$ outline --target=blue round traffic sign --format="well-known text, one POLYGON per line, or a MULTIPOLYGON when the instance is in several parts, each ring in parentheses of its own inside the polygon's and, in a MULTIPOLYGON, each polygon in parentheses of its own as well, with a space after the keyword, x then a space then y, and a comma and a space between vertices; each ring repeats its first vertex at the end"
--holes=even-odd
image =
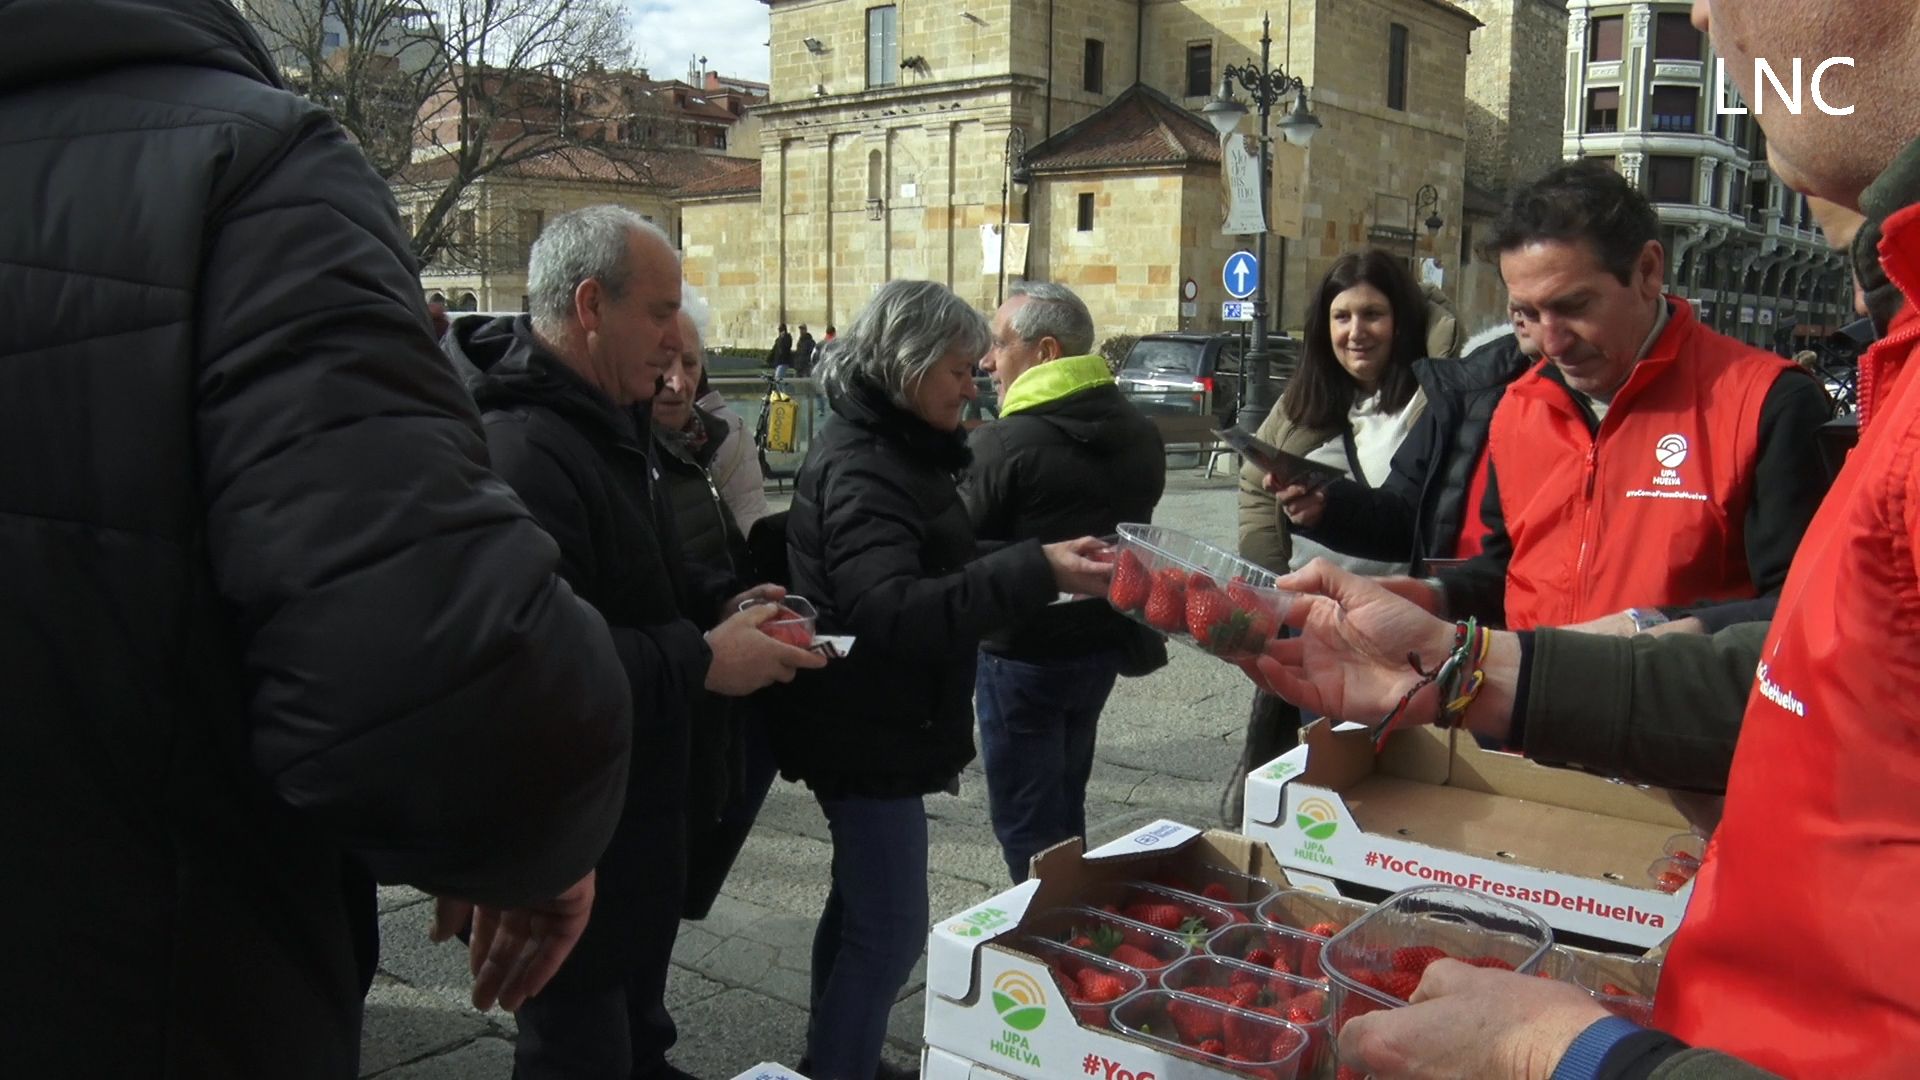
POLYGON ((1258 290, 1260 282, 1260 269, 1258 261, 1250 252, 1238 251, 1228 257, 1223 266, 1222 277, 1224 286, 1229 295, 1237 299, 1244 299, 1251 296, 1258 290))

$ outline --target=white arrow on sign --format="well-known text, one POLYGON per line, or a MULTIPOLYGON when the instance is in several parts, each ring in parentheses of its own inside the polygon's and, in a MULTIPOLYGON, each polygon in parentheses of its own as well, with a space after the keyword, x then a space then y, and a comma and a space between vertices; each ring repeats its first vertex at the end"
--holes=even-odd
POLYGON ((1259 288, 1260 270, 1258 262, 1249 252, 1239 251, 1230 256, 1223 265, 1223 283, 1230 296, 1241 300, 1250 296, 1259 288))

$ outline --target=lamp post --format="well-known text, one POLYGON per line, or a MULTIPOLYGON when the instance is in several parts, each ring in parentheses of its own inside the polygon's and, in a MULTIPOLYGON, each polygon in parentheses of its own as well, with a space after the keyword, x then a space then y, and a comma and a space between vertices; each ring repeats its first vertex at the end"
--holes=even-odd
MULTIPOLYGON (((1444 224, 1443 219, 1436 213, 1439 199, 1437 190, 1432 184, 1423 184, 1416 192, 1413 208, 1413 215, 1416 219, 1423 209, 1431 211, 1423 223, 1430 237, 1436 236, 1444 224)), ((1417 232, 1409 228, 1410 270, 1414 270, 1417 280, 1417 232)))
POLYGON ((1006 138, 1003 167, 1002 202, 999 237, 999 262, 995 304, 996 310, 1004 300, 1007 272, 1006 268, 1007 250, 1009 245, 1008 224, 1010 194, 1012 185, 1016 183, 1024 185, 1028 179, 1023 166, 1026 137, 1023 129, 1017 126, 1010 129, 1006 138))
MULTIPOLYGON (((1231 135, 1249 110, 1232 95, 1236 81, 1247 93, 1258 111, 1260 156, 1258 189, 1263 222, 1271 204, 1271 155, 1270 116, 1274 106, 1294 94, 1293 108, 1280 120, 1281 133, 1290 144, 1306 147, 1321 123, 1308 108, 1305 82, 1271 65, 1270 17, 1263 16, 1260 63, 1229 66, 1223 70, 1219 96, 1209 101, 1201 110, 1224 139, 1231 135)), ((1251 344, 1243 366, 1243 394, 1236 422, 1248 431, 1257 428, 1272 407, 1272 389, 1269 376, 1267 288, 1264 276, 1254 299, 1251 344)), ((1281 266, 1267 268, 1267 234, 1264 230, 1256 237, 1256 255, 1263 275, 1270 275, 1280 283, 1276 304, 1284 300, 1285 236, 1280 241, 1281 266)))

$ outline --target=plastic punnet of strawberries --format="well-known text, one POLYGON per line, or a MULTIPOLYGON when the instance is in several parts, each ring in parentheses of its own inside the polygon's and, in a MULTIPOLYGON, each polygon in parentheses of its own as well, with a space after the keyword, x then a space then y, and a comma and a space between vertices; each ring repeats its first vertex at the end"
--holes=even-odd
POLYGON ((1153 877, 1151 884, 1229 908, 1249 921, 1256 906, 1279 890, 1272 884, 1262 879, 1235 871, 1202 865, 1179 871, 1164 872, 1153 877))
POLYGON ((1044 962, 1070 1004, 1074 1015, 1081 1023, 1104 1028, 1109 1024, 1109 1005, 1143 986, 1146 979, 1141 973, 1111 961, 1071 949, 1047 939, 1029 937, 1018 940, 1015 947, 1044 962))
POLYGON ((1319 957, 1326 938, 1297 930, 1253 924, 1247 924, 1221 931, 1208 940, 1205 950, 1210 954, 1245 962, 1260 968, 1317 981, 1325 981, 1319 957))
POLYGON ((1196 646, 1213 655, 1230 658, 1258 655, 1280 630, 1279 600, 1270 590, 1264 591, 1237 577, 1221 585, 1205 572, 1170 564, 1152 570, 1132 547, 1120 551, 1109 587, 1109 602, 1119 611, 1141 617, 1150 627, 1168 634, 1189 636, 1196 646))
POLYGON ((1306 1032, 1267 1009, 1256 1010, 1231 1006, 1209 998, 1164 990, 1147 990, 1127 998, 1113 1009, 1113 1029, 1162 1046, 1179 1050, 1181 1055, 1245 1076, 1271 1080, 1292 1080, 1299 1075, 1310 1040, 1306 1032))
POLYGON ((1328 992, 1324 983, 1259 967, 1247 962, 1213 955, 1198 955, 1182 961, 1164 973, 1162 987, 1288 1021, 1305 1030, 1309 1039, 1302 1070, 1314 1071, 1331 1045, 1328 992))
POLYGON ((1147 974, 1149 983, 1154 982, 1159 971, 1187 954, 1189 950, 1180 939, 1105 913, 1088 909, 1058 909, 1041 915, 1033 924, 1033 933, 1064 946, 1107 959, 1147 974))

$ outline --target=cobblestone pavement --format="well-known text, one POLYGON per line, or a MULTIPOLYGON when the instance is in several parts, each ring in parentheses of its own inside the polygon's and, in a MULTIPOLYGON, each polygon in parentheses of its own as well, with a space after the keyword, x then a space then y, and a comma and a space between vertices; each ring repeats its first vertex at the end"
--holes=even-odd
MULTIPOLYGON (((804 788, 778 780, 722 897, 706 920, 682 925, 669 985, 669 1002, 681 1033, 671 1058, 678 1067, 707 1080, 724 1080, 763 1060, 792 1064, 802 1053, 811 934, 827 891, 830 846, 824 818, 804 788)), ((1237 670, 1177 646, 1169 667, 1145 679, 1121 680, 1105 712, 1086 808, 1091 840, 1097 844, 1162 816, 1201 825, 1217 823, 1221 790, 1236 758, 1251 688, 1237 670)), ((361 1075, 386 1080, 504 1080, 510 1073, 514 1022, 506 1013, 478 1014, 466 1003, 469 981, 462 949, 427 943, 427 898, 408 888, 381 890, 382 963, 368 1002, 361 1075)), ((1006 887, 1005 869, 988 823, 984 780, 977 762, 963 775, 960 796, 929 796, 932 910, 936 918, 978 902, 1006 887)), ((1155 520, 1231 548, 1235 525, 1232 479, 1175 471, 1155 520)), ((888 1058, 904 1064, 917 1061, 923 1012, 923 980, 918 969, 893 1010, 888 1058)))

